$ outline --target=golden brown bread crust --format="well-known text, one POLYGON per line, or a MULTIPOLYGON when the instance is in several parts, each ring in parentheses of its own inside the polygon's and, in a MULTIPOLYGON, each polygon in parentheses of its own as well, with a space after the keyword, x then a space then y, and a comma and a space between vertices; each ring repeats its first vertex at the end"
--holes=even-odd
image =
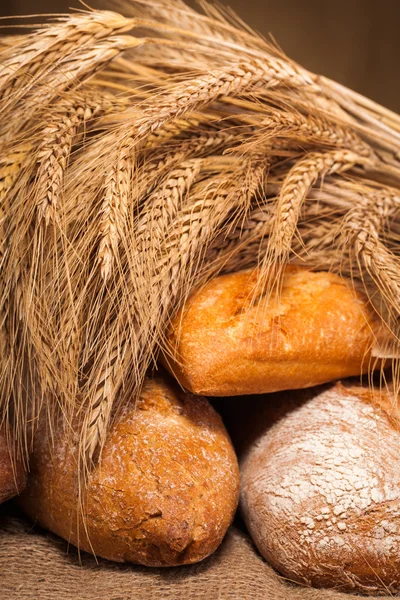
POLYGON ((30 517, 81 548, 102 557, 121 562, 133 562, 151 566, 168 566, 196 562, 211 554, 219 545, 234 516, 238 500, 239 482, 237 460, 228 435, 219 416, 204 398, 194 397, 159 378, 147 381, 135 408, 133 401, 124 406, 111 427, 104 448, 101 464, 92 471, 83 501, 85 509, 87 534, 80 514, 77 510, 76 447, 60 429, 56 432, 54 451, 49 438, 42 426, 36 438, 27 489, 21 498, 21 504, 30 517))
MULTIPOLYGON (((268 419, 258 430, 241 457, 241 508, 249 530, 262 555, 279 571, 291 580, 318 587, 332 587, 341 591, 356 591, 391 594, 400 591, 400 431, 392 426, 385 411, 375 404, 380 398, 372 398, 368 389, 356 387, 347 388, 338 384, 322 391, 318 390, 315 397, 305 402, 301 392, 297 403, 298 392, 291 392, 294 402, 289 403, 289 411, 270 428, 268 419)), ((388 405, 383 397, 383 406, 388 405)))
POLYGON ((183 309, 175 318, 168 333, 167 349, 162 360, 183 386, 195 393, 211 396, 227 396, 264 393, 287 389, 305 388, 336 379, 366 373, 372 366, 370 351, 375 339, 372 330, 378 321, 363 295, 354 292, 345 280, 329 272, 312 272, 302 267, 288 266, 285 271, 280 303, 274 296, 268 301, 261 296, 252 306, 251 300, 258 276, 258 270, 245 271, 218 277, 193 294, 183 309))
POLYGON ((12 456, 12 452, 10 452, 10 448, 4 428, 0 428, 0 504, 15 496, 25 488, 26 482, 26 472, 22 460, 16 456, 12 456))

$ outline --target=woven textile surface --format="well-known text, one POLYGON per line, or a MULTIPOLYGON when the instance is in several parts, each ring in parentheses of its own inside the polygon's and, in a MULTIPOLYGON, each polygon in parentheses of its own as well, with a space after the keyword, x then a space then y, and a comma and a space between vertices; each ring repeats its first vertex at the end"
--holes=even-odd
POLYGON ((21 517, 9 514, 8 506, 0 515, 0 598, 6 600, 40 599, 45 600, 175 600, 181 599, 228 600, 351 600, 361 597, 332 591, 302 588, 288 583, 278 576, 258 554, 247 535, 238 526, 232 526, 218 551, 203 562, 190 566, 174 568, 149 568, 132 565, 122 565, 99 559, 98 563, 90 554, 82 553, 80 562, 77 549, 68 546, 65 541, 31 525, 21 517))

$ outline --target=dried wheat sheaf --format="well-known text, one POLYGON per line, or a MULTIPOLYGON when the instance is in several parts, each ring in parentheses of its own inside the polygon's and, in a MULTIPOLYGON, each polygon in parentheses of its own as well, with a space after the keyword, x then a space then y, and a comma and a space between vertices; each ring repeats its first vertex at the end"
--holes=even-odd
MULTIPOLYGON (((0 45, 0 338, 1 344, 0 415, 25 451, 29 446, 40 410, 51 420, 60 408, 71 422, 80 414, 78 436, 83 467, 98 457, 113 411, 127 397, 139 393, 146 371, 153 366, 163 345, 168 322, 193 288, 218 273, 259 265, 265 290, 271 289, 271 264, 278 278, 281 265, 293 260, 353 277, 354 284, 364 287, 382 320, 382 331, 377 332, 376 356, 398 357, 400 286, 400 116, 324 77, 312 74, 283 55, 273 44, 251 32, 237 18, 202 0, 199 14, 179 0, 125 0, 113 6, 118 11, 83 11, 46 21, 33 32, 3 39, 0 45)), ((396 386, 400 380, 396 357, 392 369, 396 386)))

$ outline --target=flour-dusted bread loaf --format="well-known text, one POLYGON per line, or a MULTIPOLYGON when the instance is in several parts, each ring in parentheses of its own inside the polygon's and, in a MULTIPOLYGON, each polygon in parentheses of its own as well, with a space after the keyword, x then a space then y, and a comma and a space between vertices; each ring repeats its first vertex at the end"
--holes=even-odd
POLYGON ((303 388, 340 378, 361 374, 376 365, 371 359, 370 352, 374 342, 373 328, 377 325, 375 315, 362 295, 354 292, 350 284, 338 276, 327 272, 312 272, 302 267, 288 266, 285 271, 280 302, 274 295, 268 300, 262 296, 252 302, 259 274, 257 270, 245 271, 218 277, 193 294, 183 309, 178 313, 169 330, 164 362, 182 385, 195 393, 213 396, 226 396, 264 393, 288 389, 303 388))
POLYGON ((270 428, 265 420, 263 431, 259 422, 241 458, 241 508, 250 533, 261 554, 280 572, 291 580, 310 585, 348 591, 395 593, 400 590, 400 433, 382 409, 373 404, 369 390, 357 387, 346 388, 338 384, 305 401, 301 393, 291 392, 294 398, 289 411, 270 428), (301 400, 296 408, 297 394, 301 400))
POLYGON ((133 401, 124 406, 110 430, 104 448, 101 464, 92 471, 82 501, 85 512, 86 530, 78 506, 77 483, 77 449, 61 428, 55 432, 53 448, 49 434, 42 428, 36 437, 27 489, 21 498, 21 505, 31 518, 83 549, 110 560, 133 562, 151 566, 170 566, 196 562, 211 554, 219 545, 234 516, 238 501, 239 481, 237 460, 228 435, 219 416, 204 398, 194 397, 158 378, 146 381, 142 394, 136 405, 133 401))
POLYGON ((13 450, 11 449, 9 440, 7 438, 6 432, 4 427, 0 427, 0 504, 15 496, 25 488, 26 482, 26 471, 23 462, 13 450))

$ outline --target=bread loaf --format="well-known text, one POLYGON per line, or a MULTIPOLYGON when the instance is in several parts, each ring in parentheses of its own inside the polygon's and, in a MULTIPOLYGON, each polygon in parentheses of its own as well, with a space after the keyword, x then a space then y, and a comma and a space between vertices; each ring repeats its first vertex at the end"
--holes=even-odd
POLYGON ((259 422, 256 434, 241 458, 241 508, 250 533, 261 554, 282 574, 292 580, 308 585, 334 588, 338 590, 388 594, 400 591, 400 434, 383 411, 371 402, 371 395, 368 389, 353 387, 348 389, 338 384, 319 393, 309 401, 291 404, 291 410, 269 429, 267 420, 262 430, 259 422))
POLYGON ((15 496, 23 490, 26 484, 26 471, 23 462, 15 453, 11 451, 10 444, 7 438, 5 429, 0 426, 0 504, 15 496))
POLYGON ((366 372, 375 365, 370 359, 370 351, 374 341, 373 329, 376 324, 376 317, 363 296, 355 292, 345 280, 329 272, 312 272, 302 267, 288 266, 285 271, 280 302, 274 295, 269 300, 260 295, 254 303, 254 291, 258 278, 258 270, 246 271, 218 277, 193 294, 173 321, 168 334, 164 362, 182 385, 193 392, 211 396, 254 394, 313 386, 321 383, 366 372))
POLYGON ((220 418, 205 399, 184 392, 159 378, 147 380, 139 400, 123 406, 110 429, 104 448, 100 465, 92 470, 82 500, 85 522, 78 507, 77 468, 77 449, 61 426, 55 433, 53 447, 49 432, 42 426, 36 437, 27 489, 21 498, 21 505, 30 517, 50 530, 83 549, 110 560, 133 562, 151 566, 170 566, 196 562, 211 554, 219 545, 234 516, 238 500, 239 486, 238 466, 232 445, 220 418))

